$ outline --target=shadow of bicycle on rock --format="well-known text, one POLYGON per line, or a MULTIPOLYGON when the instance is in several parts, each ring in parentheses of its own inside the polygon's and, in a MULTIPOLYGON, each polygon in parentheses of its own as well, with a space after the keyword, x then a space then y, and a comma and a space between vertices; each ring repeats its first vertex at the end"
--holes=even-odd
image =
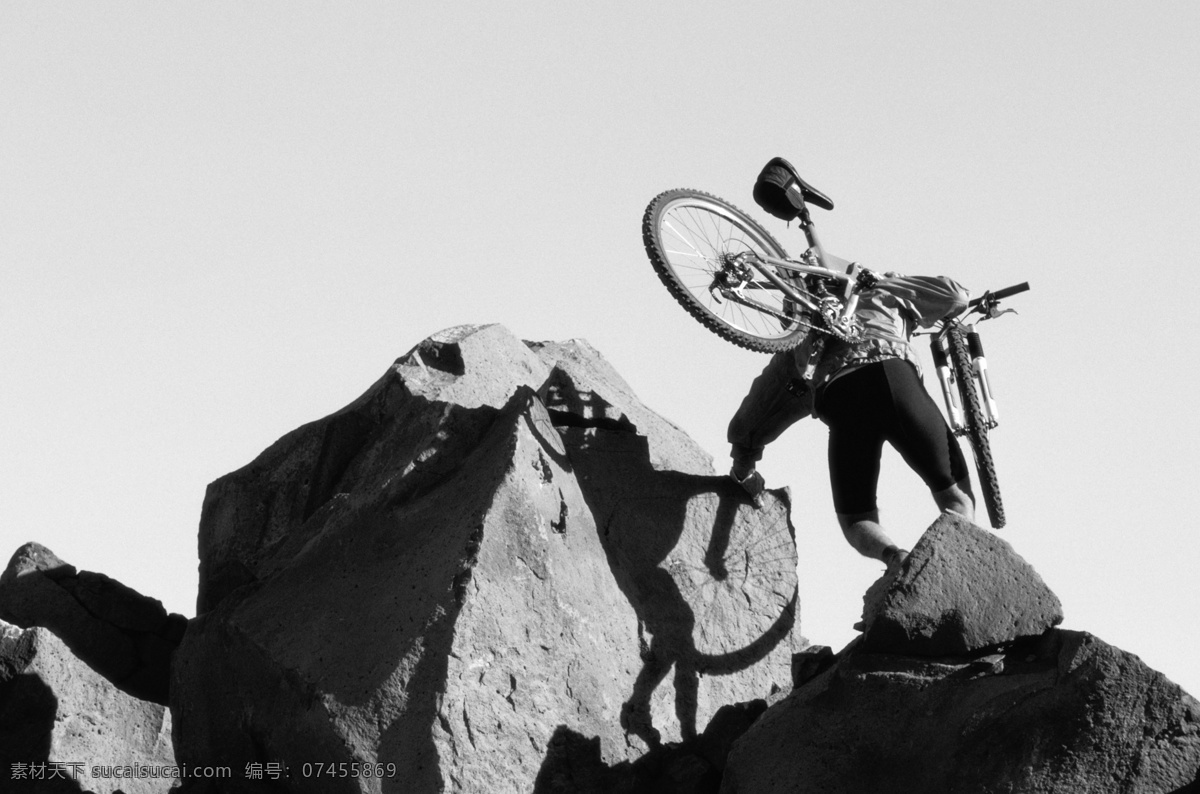
POLYGON ((767 696, 774 685, 788 681, 797 596, 796 553, 786 493, 771 494, 760 511, 751 506, 742 491, 727 478, 657 470, 651 465, 647 439, 633 432, 599 428, 561 427, 566 447, 616 581, 637 614, 641 665, 621 712, 621 727, 653 749, 662 743, 666 732, 685 740, 696 737, 698 717, 707 720, 720 705, 767 696), (655 704, 672 698, 659 689, 670 675, 674 702, 656 713, 655 704))

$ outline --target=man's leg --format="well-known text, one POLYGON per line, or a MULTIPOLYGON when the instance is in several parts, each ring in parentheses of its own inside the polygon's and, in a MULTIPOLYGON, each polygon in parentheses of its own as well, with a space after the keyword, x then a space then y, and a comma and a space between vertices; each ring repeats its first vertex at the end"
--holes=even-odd
POLYGON ((731 447, 732 468, 730 472, 733 477, 739 481, 743 480, 756 470, 756 464, 762 457, 764 447, 749 447, 735 442, 731 447))
POLYGON ((898 359, 883 362, 887 374, 896 424, 889 430, 888 439, 908 464, 926 483, 938 508, 943 511, 950 510, 974 521, 974 503, 967 466, 959 444, 933 400, 920 382, 915 369, 910 363, 898 359))
MULTIPOLYGON (((896 561, 903 562, 909 553, 895 545, 880 525, 878 509, 866 512, 850 514, 842 513, 837 514, 843 534, 851 546, 864 556, 881 561, 889 565, 896 561)), ((955 484, 932 495, 940 510, 949 510, 959 514, 970 521, 974 521, 974 502, 968 477, 955 484)))
POLYGON ((775 354, 752 384, 729 425, 726 438, 731 444, 732 469, 730 474, 754 497, 763 489, 762 477, 755 473, 756 462, 761 459, 764 446, 776 440, 789 426, 812 413, 812 395, 802 381, 795 381, 795 368, 792 351, 775 354))
POLYGON ((848 543, 863 556, 882 561, 889 565, 907 555, 892 542, 879 523, 876 495, 884 435, 879 423, 881 396, 885 401, 888 396, 880 365, 876 363, 847 374, 826 388, 819 413, 830 429, 828 452, 829 472, 834 505, 842 532, 848 543))
POLYGON ((945 489, 933 492, 932 496, 939 509, 943 511, 949 510, 958 514, 970 521, 974 521, 974 499, 971 490, 969 478, 964 478, 957 483, 945 489))
POLYGON ((878 509, 866 512, 849 514, 845 513, 837 514, 842 531, 846 539, 853 548, 866 557, 879 560, 889 565, 903 561, 908 553, 896 546, 885 532, 879 522, 879 514, 878 509))

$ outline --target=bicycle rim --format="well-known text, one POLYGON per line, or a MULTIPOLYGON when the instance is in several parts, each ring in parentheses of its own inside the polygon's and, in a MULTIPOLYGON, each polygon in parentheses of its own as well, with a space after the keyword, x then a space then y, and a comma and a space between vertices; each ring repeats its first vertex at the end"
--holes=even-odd
POLYGON ((976 389, 970 360, 961 328, 953 325, 950 332, 950 347, 963 404, 967 433, 973 451, 980 484, 980 489, 992 527, 998 530, 1005 525, 1006 519, 988 437, 988 427, 976 389))
MULTIPOLYGON (((786 258, 784 249, 764 228, 732 204, 702 191, 674 190, 658 195, 647 208, 643 218, 643 241, 652 265, 671 294, 695 318, 719 336, 742 347, 763 352, 775 352, 794 348, 809 334, 809 318, 774 285, 759 275, 741 292, 745 304, 713 293, 714 276, 724 268, 723 255, 749 251, 759 255, 786 258)), ((803 282, 789 273, 775 271, 799 292, 805 293, 803 282)))

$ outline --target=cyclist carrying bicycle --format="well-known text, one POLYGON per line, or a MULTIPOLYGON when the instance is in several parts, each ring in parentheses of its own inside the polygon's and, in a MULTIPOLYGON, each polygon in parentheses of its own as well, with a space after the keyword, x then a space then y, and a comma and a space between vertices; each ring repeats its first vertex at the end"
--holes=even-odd
POLYGON ((855 343, 814 333, 794 350, 776 354, 753 384, 727 429, 734 462, 730 474, 756 501, 765 485, 755 466, 765 447, 788 427, 811 412, 829 427, 828 458, 834 505, 842 531, 850 545, 866 557, 878 559, 890 567, 901 564, 909 553, 892 542, 880 524, 876 495, 883 443, 888 441, 928 486, 938 509, 954 511, 973 521, 974 503, 966 462, 956 438, 922 383, 919 363, 910 342, 917 327, 927 328, 966 309, 968 293, 960 284, 946 277, 908 277, 890 272, 879 278, 868 272, 854 313, 863 333, 855 343), (823 349, 813 343, 826 338, 823 349))

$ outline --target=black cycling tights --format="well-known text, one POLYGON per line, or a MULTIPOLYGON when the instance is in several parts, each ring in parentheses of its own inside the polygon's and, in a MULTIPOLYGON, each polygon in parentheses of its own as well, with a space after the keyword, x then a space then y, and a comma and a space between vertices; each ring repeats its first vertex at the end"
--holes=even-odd
POLYGON ((828 455, 834 506, 839 514, 861 514, 877 509, 876 495, 883 441, 888 441, 933 492, 941 491, 967 477, 967 467, 960 447, 938 408, 922 384, 913 365, 901 359, 887 359, 857 369, 838 378, 827 386, 817 397, 816 411, 830 428, 828 455))

